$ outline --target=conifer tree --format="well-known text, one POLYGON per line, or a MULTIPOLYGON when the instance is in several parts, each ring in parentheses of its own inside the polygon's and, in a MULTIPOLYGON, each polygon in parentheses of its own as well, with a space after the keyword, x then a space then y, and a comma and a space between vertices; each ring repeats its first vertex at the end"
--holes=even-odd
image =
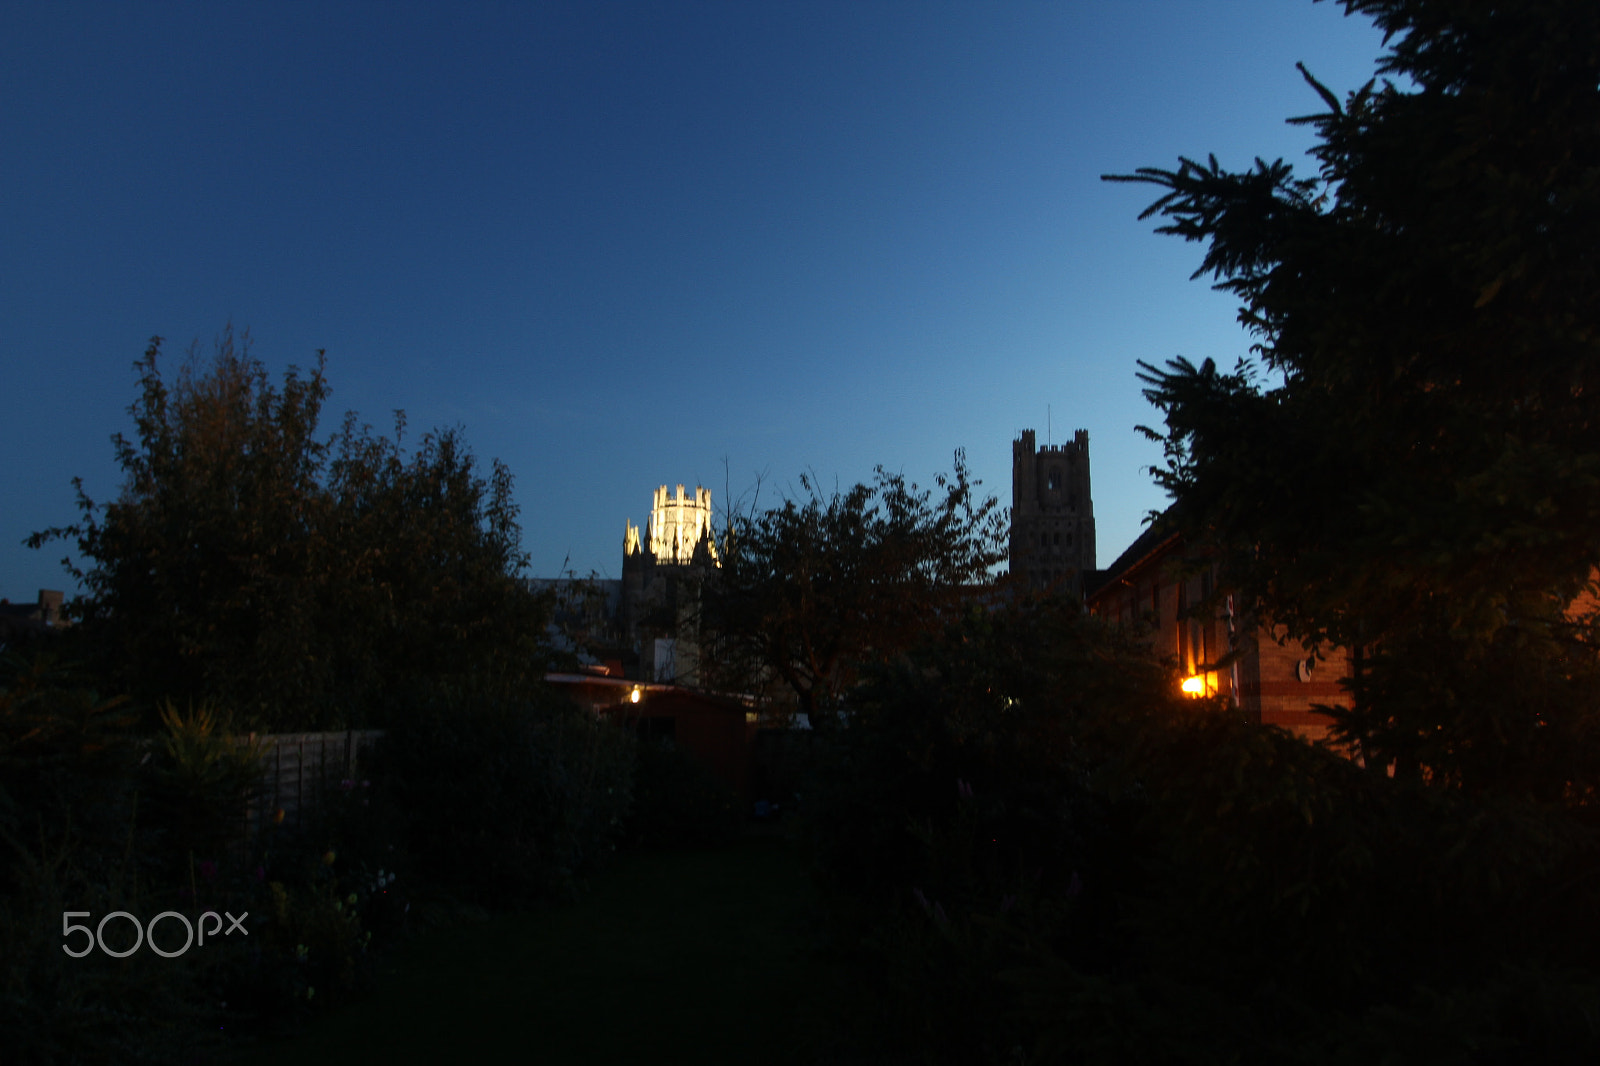
POLYGON ((1295 638, 1369 650, 1339 731, 1377 763, 1427 768, 1436 780, 1526 793, 1579 795, 1598 782, 1595 618, 1572 606, 1600 567, 1600 5, 1588 0, 1343 0, 1348 14, 1372 17, 1387 36, 1375 80, 1341 98, 1300 68, 1324 109, 1297 121, 1316 130, 1316 174, 1303 177, 1281 160, 1238 172, 1183 157, 1175 169, 1147 168, 1108 180, 1152 183, 1165 191, 1141 217, 1162 217, 1158 230, 1207 245, 1200 270, 1241 301, 1239 317, 1257 342, 1231 373, 1179 359, 1142 369, 1148 397, 1165 415, 1166 465, 1155 471, 1188 535, 1220 549, 1235 587, 1295 638))

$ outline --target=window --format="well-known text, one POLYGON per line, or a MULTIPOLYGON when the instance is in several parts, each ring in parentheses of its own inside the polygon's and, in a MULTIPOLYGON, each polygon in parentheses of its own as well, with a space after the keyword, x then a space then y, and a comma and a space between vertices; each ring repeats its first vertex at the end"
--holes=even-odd
POLYGON ((1180 578, 1177 589, 1177 612, 1176 633, 1177 655, 1181 670, 1188 674, 1190 667, 1189 647, 1189 630, 1190 622, 1183 615, 1187 605, 1187 587, 1185 582, 1180 578))

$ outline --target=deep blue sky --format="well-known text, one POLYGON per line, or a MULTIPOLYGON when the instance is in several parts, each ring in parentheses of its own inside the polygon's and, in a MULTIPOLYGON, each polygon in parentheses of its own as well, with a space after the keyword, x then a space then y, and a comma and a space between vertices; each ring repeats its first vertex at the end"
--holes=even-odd
POLYGON ((1164 500, 1144 471, 1160 454, 1133 429, 1158 417, 1141 398, 1134 361, 1213 357, 1228 365, 1247 348, 1230 300, 1189 277, 1202 252, 1136 221, 1154 189, 1102 183, 1098 176, 1210 153, 1237 168, 1259 155, 1303 161, 1310 133, 1283 120, 1320 107, 1293 67, 1298 59, 1340 94, 1370 78, 1381 35, 1335 6, 1282 0, 1050 3, 407 4, 397 3, 0 3, 0 425, 0 595, 18 601, 69 583, 56 564, 66 547, 21 548, 28 532, 74 519, 72 475, 103 500, 120 487, 109 436, 129 429, 135 362, 152 334, 167 338, 168 366, 233 322, 275 374, 328 350, 330 433, 346 408, 382 428, 404 407, 413 431, 459 423, 479 458, 501 457, 514 471, 533 574, 619 569, 625 519, 643 523, 656 484, 707 484, 720 506, 765 475, 764 502, 808 469, 848 486, 882 464, 926 484, 964 446, 974 472, 1009 506, 1010 443, 1021 429, 1090 430, 1100 566, 1111 562, 1164 500))

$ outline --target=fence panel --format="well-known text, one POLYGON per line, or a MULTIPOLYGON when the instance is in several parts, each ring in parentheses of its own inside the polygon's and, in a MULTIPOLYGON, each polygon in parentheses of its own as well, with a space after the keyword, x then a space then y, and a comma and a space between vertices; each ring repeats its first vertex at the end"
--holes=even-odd
POLYGON ((292 830, 303 826, 325 797, 345 783, 358 784, 374 747, 384 735, 383 730, 352 730, 322 733, 268 734, 251 738, 263 747, 263 778, 247 812, 247 836, 253 838, 271 823, 292 830))

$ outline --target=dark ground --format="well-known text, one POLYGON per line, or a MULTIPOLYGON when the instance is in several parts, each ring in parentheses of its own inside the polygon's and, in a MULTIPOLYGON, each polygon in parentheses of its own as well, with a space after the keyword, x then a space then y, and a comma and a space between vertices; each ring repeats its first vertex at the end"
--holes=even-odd
POLYGON ((299 1037, 261 1045, 238 1057, 242 1064, 525 1062, 557 1064, 694 1063, 698 1065, 815 1062, 816 1037, 827 1027, 807 996, 824 977, 810 950, 813 897, 803 863, 792 844, 778 836, 750 837, 721 850, 644 852, 625 855, 596 878, 588 894, 576 904, 438 929, 419 936, 387 961, 377 990, 366 999, 314 1021, 299 1037))

